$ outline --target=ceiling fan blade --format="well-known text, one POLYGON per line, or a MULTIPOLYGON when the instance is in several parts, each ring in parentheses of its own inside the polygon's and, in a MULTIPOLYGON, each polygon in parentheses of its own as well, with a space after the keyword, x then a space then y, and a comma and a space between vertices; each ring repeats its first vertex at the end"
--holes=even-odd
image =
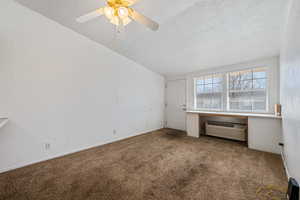
POLYGON ((100 8, 94 11, 84 15, 77 18, 76 21, 79 23, 83 23, 91 20, 100 16, 104 14, 103 8, 100 8))
POLYGON ((130 16, 132 19, 146 26, 152 30, 155 31, 157 31, 159 27, 159 24, 150 19, 136 11, 132 9, 131 8, 130 16))

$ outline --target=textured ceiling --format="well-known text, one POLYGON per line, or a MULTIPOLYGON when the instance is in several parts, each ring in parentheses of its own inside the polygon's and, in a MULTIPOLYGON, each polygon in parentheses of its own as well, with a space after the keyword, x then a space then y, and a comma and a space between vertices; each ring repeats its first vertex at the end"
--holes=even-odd
POLYGON ((279 55, 281 39, 281 27, 285 14, 287 0, 141 0, 133 7, 145 15, 155 20, 160 24, 159 32, 152 32, 143 26, 136 23, 129 24, 121 38, 116 35, 114 26, 108 22, 104 16, 83 24, 77 24, 75 18, 105 5, 105 0, 15 0, 23 5, 44 15, 109 48, 147 67, 152 70, 167 76, 179 75, 206 68, 232 64, 265 57, 279 55))

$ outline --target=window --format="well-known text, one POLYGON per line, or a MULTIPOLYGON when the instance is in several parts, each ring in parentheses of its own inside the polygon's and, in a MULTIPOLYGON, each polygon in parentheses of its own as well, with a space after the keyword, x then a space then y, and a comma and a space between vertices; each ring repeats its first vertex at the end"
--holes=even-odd
POLYGON ((268 110, 267 103, 267 79, 267 68, 255 68, 253 69, 224 73, 212 74, 200 77, 195 80, 195 105, 196 109, 217 110, 233 111, 254 112, 265 112, 268 110))
POLYGON ((267 93, 266 89, 267 79, 266 70, 263 68, 255 69, 229 73, 229 90, 228 99, 229 103, 228 106, 228 110, 246 111, 255 112, 262 112, 267 110, 267 93))
POLYGON ((207 109, 218 110, 222 109, 223 95, 223 75, 221 74, 213 74, 215 75, 210 75, 201 77, 196 80, 196 96, 197 108, 207 109))

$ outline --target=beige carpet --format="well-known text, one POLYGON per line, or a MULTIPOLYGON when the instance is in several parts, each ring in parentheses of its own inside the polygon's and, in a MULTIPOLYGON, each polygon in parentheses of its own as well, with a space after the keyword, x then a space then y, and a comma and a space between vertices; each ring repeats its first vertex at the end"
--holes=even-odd
POLYGON ((37 200, 71 200, 121 200, 125 199, 136 200, 144 199, 149 200, 157 199, 162 200, 237 200, 284 199, 283 191, 287 183, 280 156, 248 149, 241 143, 216 138, 204 137, 200 139, 190 138, 180 132, 168 129, 158 131, 73 154, 9 172, 0 174, 0 199, 37 200))

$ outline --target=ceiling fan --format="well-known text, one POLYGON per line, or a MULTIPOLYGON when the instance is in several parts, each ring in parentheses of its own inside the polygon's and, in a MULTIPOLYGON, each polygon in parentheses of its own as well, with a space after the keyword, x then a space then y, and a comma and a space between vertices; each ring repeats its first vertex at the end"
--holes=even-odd
POLYGON ((117 26, 125 26, 131 22, 133 20, 145 26, 154 31, 157 31, 160 25, 147 17, 141 14, 129 6, 135 5, 134 4, 139 0, 107 0, 107 5, 92 12, 86 14, 77 18, 76 21, 80 23, 83 23, 91 20, 100 16, 105 15, 108 20, 113 24, 117 26))

